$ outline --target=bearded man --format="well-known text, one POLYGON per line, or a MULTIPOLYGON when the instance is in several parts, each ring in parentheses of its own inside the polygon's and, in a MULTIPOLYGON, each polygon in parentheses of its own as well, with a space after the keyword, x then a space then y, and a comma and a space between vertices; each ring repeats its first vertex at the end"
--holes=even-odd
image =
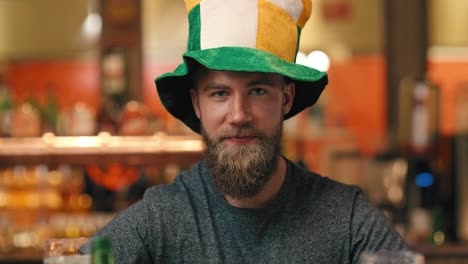
POLYGON ((107 236, 112 240, 115 263, 358 263, 360 255, 366 251, 397 251, 406 249, 406 244, 380 211, 369 202, 359 188, 342 184, 299 167, 280 154, 283 122, 316 102, 327 83, 326 73, 294 63, 301 29, 309 17, 311 10, 311 0, 186 0, 189 23, 188 51, 183 55, 184 62, 173 72, 165 74, 156 79, 159 96, 166 109, 194 131, 201 134, 205 144, 204 159, 188 171, 182 172, 172 184, 152 187, 146 191, 143 199, 121 213, 95 235, 107 236))

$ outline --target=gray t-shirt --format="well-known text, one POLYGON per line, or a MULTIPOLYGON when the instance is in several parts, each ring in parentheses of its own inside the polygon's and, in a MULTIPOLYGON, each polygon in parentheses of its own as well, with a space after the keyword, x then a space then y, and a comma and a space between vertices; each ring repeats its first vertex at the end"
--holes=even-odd
POLYGON ((406 250, 405 243, 380 211, 369 202, 359 188, 338 183, 305 170, 288 161, 286 178, 278 197, 264 208, 252 209, 244 209, 233 207, 227 203, 216 189, 203 162, 199 163, 190 170, 180 174, 172 184, 156 186, 148 189, 142 200, 125 210, 96 234, 105 235, 111 239, 113 246, 113 253, 116 263, 258 263, 357 263, 359 256, 363 251, 390 250, 406 250))

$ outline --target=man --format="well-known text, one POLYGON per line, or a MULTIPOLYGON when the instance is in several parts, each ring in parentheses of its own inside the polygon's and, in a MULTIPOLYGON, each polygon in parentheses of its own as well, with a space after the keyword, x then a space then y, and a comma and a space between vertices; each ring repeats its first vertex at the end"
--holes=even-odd
POLYGON ((159 77, 156 82, 161 101, 168 111, 202 136, 205 145, 204 160, 188 171, 180 173, 173 184, 153 187, 147 190, 143 199, 124 211, 96 234, 111 237, 116 263, 357 263, 361 252, 383 250, 402 250, 406 248, 405 243, 381 213, 364 196, 358 188, 341 184, 298 167, 280 154, 283 121, 315 103, 327 82, 327 74, 294 63, 301 29, 311 14, 311 0, 185 0, 190 24, 188 52, 184 53, 184 62, 173 72, 159 77))

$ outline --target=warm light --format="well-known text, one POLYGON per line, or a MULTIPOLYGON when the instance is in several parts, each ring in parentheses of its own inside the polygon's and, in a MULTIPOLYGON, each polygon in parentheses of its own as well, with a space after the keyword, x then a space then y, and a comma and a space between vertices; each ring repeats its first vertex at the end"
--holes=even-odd
POLYGON ((299 51, 297 54, 296 59, 296 63, 301 65, 308 66, 307 63, 307 55, 303 52, 299 51))
POLYGON ((62 182, 62 174, 57 171, 51 171, 48 175, 47 180, 48 184, 54 186, 60 185, 62 182))
POLYGON ((42 139, 44 142, 44 143, 48 144, 52 144, 54 143, 55 135, 53 133, 49 132, 43 134, 42 139))
POLYGON ((74 147, 78 146, 81 147, 98 147, 101 145, 100 140, 100 138, 91 136, 79 136, 75 137, 57 137, 55 141, 54 142, 54 146, 59 148, 74 147))
POLYGON ((309 67, 314 68, 321 71, 328 71, 330 65, 330 61, 329 56, 325 53, 321 51, 314 51, 307 55, 303 52, 299 51, 297 54, 296 59, 296 63, 305 66, 309 67))
POLYGON ((2 190, 0 190, 0 208, 6 206, 8 202, 8 196, 7 192, 6 192, 2 190))
POLYGON ((62 207, 63 203, 63 201, 61 195, 55 191, 51 190, 50 191, 44 194, 43 195, 43 202, 46 207, 52 209, 58 209, 62 207))
POLYGON ((78 146, 87 147, 97 146, 96 145, 96 140, 93 139, 95 138, 87 137, 78 137, 76 141, 78 146))
POLYGON ((97 13, 90 13, 86 18, 83 23, 82 28, 82 34, 84 38, 91 40, 97 39, 99 36, 101 32, 102 26, 102 21, 101 16, 97 13))
POLYGON ((438 231, 433 234, 433 238, 434 244, 439 246, 444 244, 445 242, 445 236, 443 232, 439 231, 438 231))
POLYGON ((136 101, 131 101, 127 103, 127 108, 128 110, 133 112, 137 112, 139 108, 139 103, 136 101))
POLYGON ((13 238, 13 244, 18 248, 25 248, 35 246, 37 243, 37 238, 33 233, 29 232, 19 232, 15 234, 13 238))
POLYGON ((312 51, 307 57, 307 65, 320 71, 324 71, 324 72, 328 71, 328 70, 330 66, 330 60, 328 55, 322 51, 312 51))
POLYGON ((30 114, 33 110, 32 106, 28 103, 25 103, 21 105, 21 110, 23 113, 30 114))
POLYGON ((34 209, 39 208, 41 204, 41 200, 39 194, 37 193, 27 193, 23 195, 25 196, 24 197, 25 201, 27 207, 30 208, 34 209))
POLYGON ((79 227, 75 226, 67 226, 65 230, 66 237, 79 237, 80 233, 80 231, 79 227))
POLYGON ((91 208, 92 204, 92 199, 89 195, 83 194, 78 197, 78 206, 82 209, 87 209, 91 208))

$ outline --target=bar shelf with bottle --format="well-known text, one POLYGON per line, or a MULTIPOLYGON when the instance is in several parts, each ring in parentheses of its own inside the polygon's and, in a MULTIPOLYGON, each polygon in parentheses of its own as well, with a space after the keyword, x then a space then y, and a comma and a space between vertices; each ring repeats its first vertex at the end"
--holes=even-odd
POLYGON ((146 188, 156 185, 170 183, 181 169, 189 167, 201 159, 202 146, 198 135, 170 135, 160 132, 150 136, 112 136, 107 133, 101 133, 96 136, 56 136, 46 132, 42 137, 14 138, 16 137, 0 138, 0 263, 42 263, 42 246, 47 238, 56 237, 88 237, 114 217, 119 212, 141 198, 146 188))

